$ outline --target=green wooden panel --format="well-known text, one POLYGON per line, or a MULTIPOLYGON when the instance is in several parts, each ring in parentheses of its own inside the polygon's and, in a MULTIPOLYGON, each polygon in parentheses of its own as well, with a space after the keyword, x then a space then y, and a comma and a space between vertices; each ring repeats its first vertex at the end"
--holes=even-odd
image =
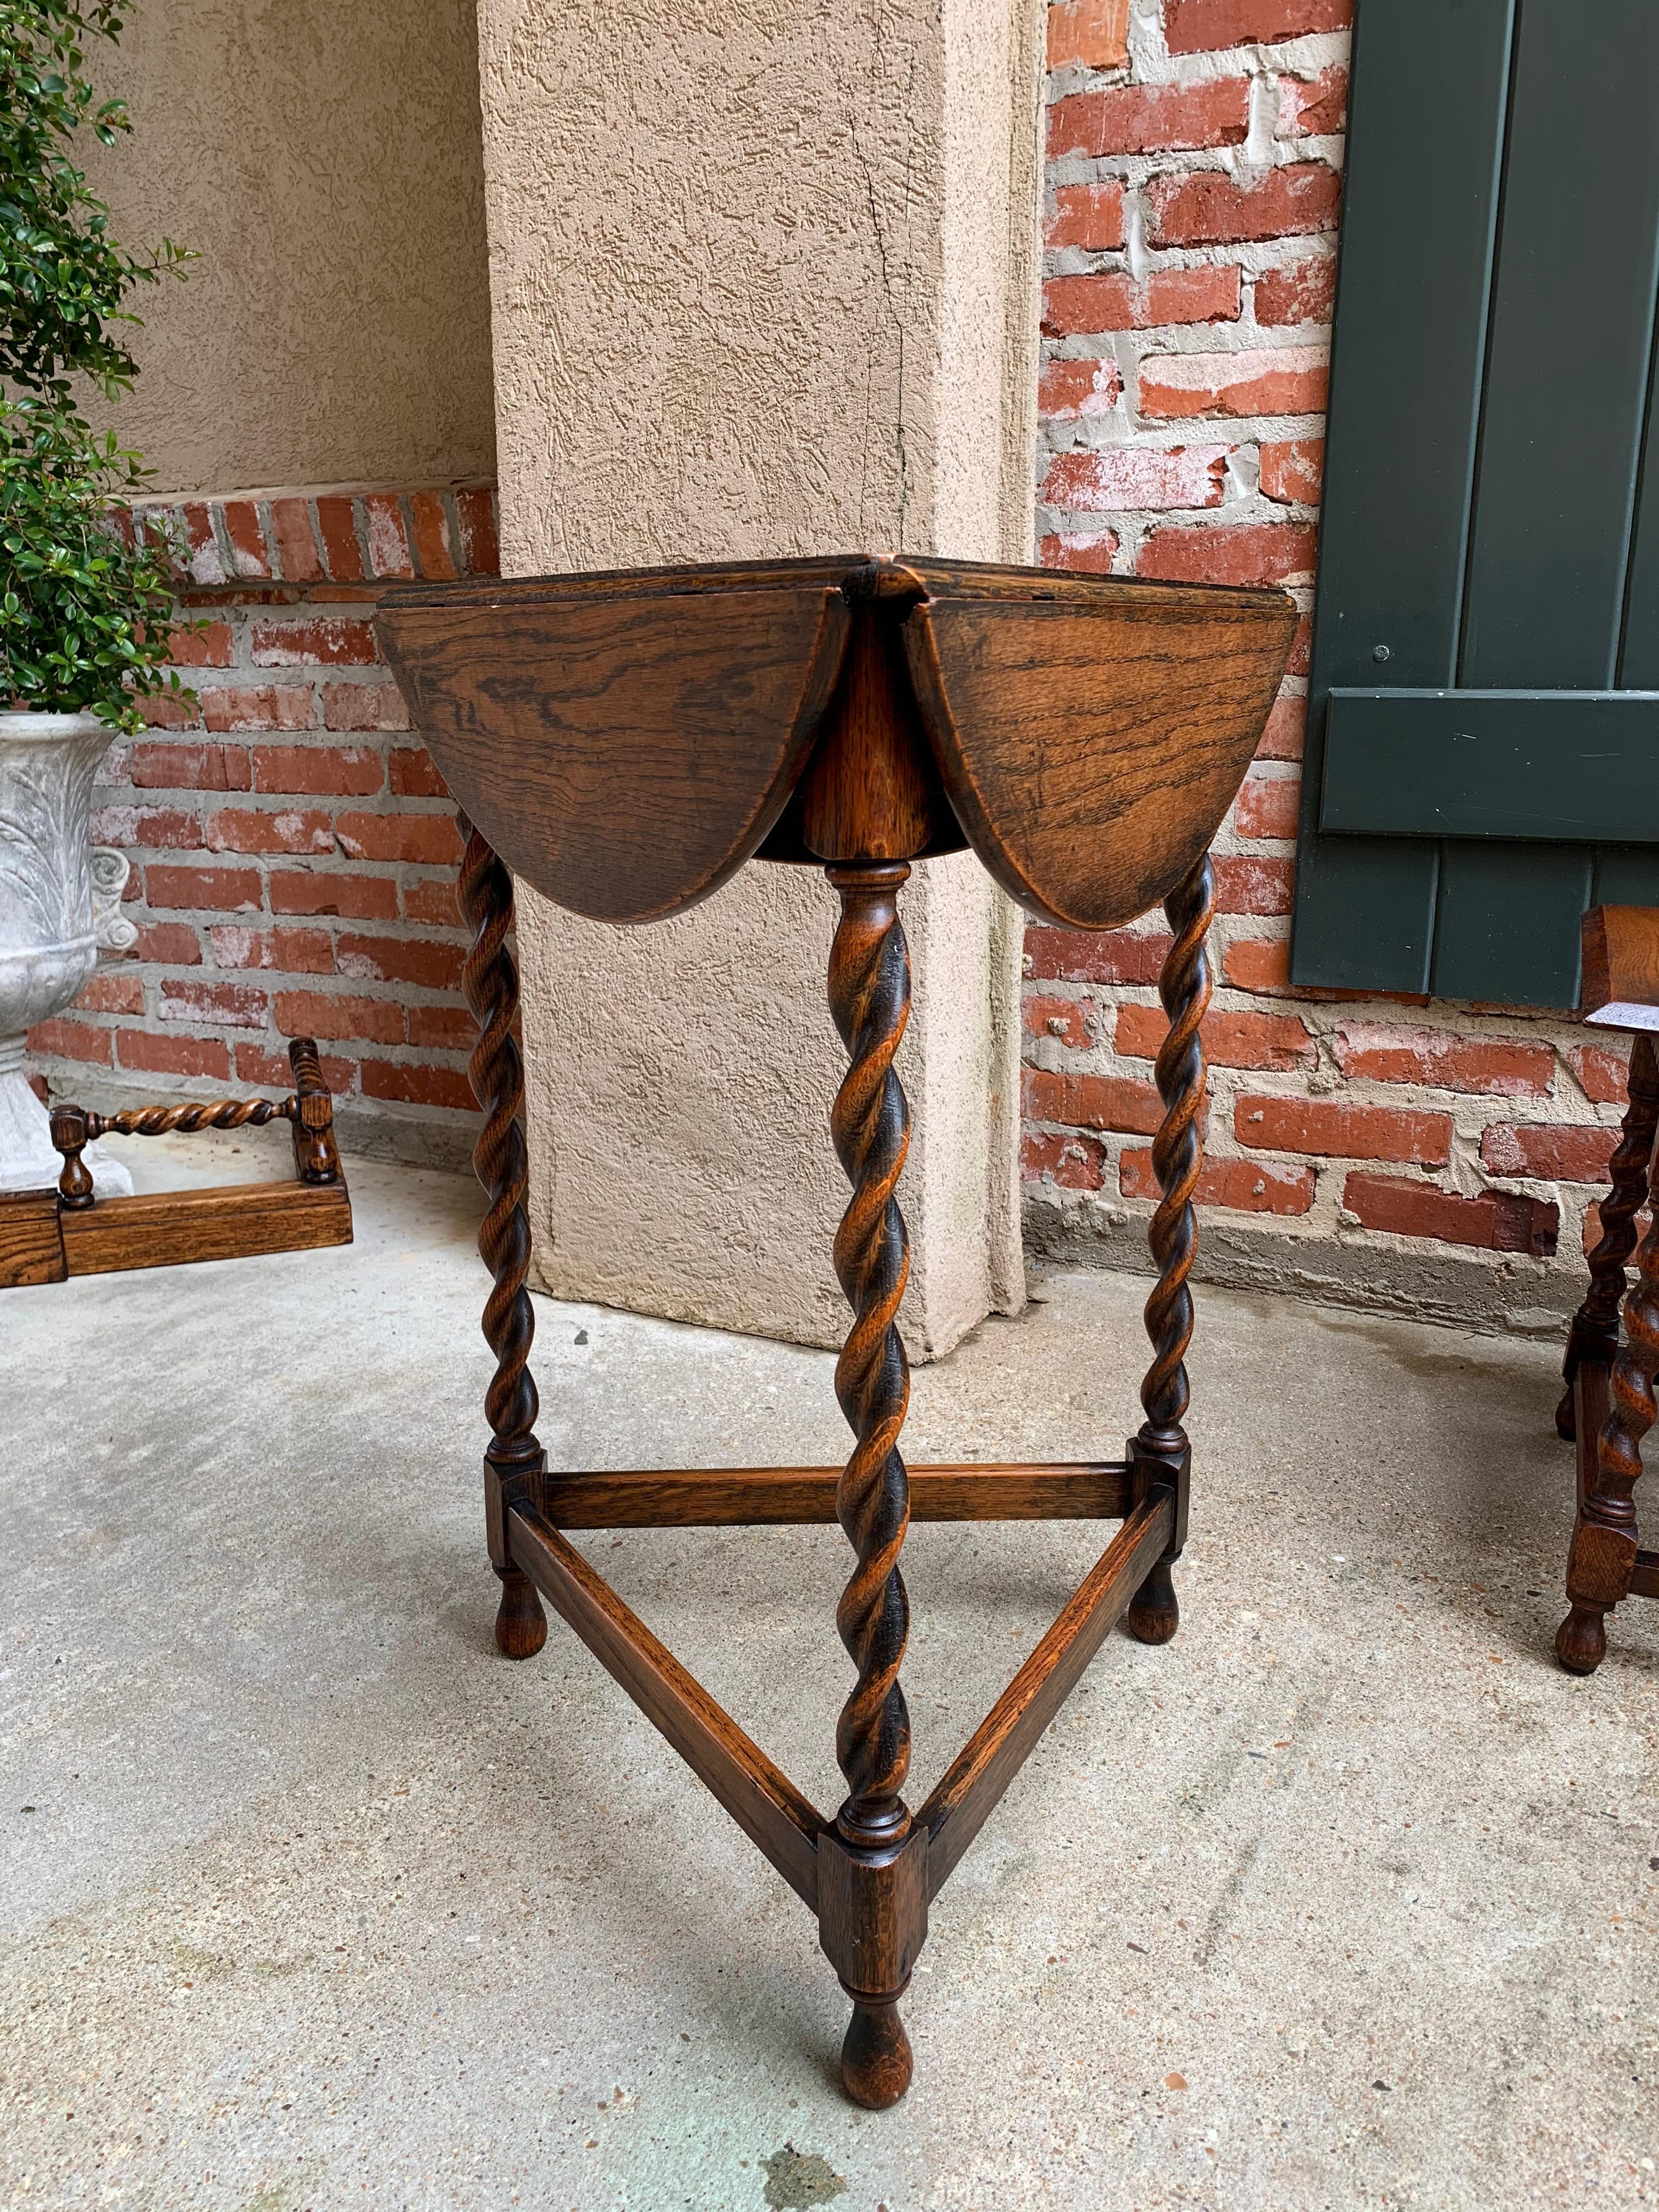
POLYGON ((1356 26, 1303 805, 1291 973, 1303 984, 1415 992, 1427 988, 1437 856, 1421 845, 1320 837, 1317 826, 1327 699, 1333 685, 1443 686, 1454 682, 1509 69, 1513 0, 1362 0, 1356 26))
POLYGON ((1615 682, 1630 534, 1646 403, 1659 246, 1659 9, 1651 0, 1601 0, 1588 17, 1581 0, 1522 0, 1468 561, 1466 609, 1457 682, 1472 688, 1604 689, 1615 682))
MULTIPOLYGON (((1659 692, 1344 690, 1331 692, 1328 714, 1321 827, 1327 833, 1442 839, 1659 843, 1659 692)), ((1535 887, 1523 851, 1510 859, 1524 879, 1535 887)), ((1446 857, 1463 866, 1471 856, 1449 849, 1446 857)), ((1455 872, 1449 866, 1442 874, 1442 899, 1455 872)), ((1572 915, 1574 944, 1581 906, 1572 915)))
MULTIPOLYGON (((1656 396, 1659 396, 1659 342, 1651 349, 1642 478, 1638 491, 1618 682, 1631 688, 1659 689, 1659 438, 1656 438, 1656 396)), ((1600 846, 1590 902, 1659 906, 1659 854, 1644 847, 1608 843, 1600 846)))
POLYGON ((1590 900, 1593 854, 1585 846, 1459 844, 1445 848, 1458 864, 1443 870, 1434 981, 1436 995, 1490 1003, 1566 1008, 1577 1004, 1580 967, 1579 919, 1590 900), (1563 915, 1572 918, 1569 929, 1560 926, 1563 915), (1495 978, 1504 986, 1495 992, 1490 987, 1495 978))
POLYGON ((1605 903, 1659 906, 1659 854, 1650 847, 1604 844, 1598 848, 1595 876, 1589 904, 1605 903))
POLYGON ((1659 441, 1654 436, 1656 387, 1659 387, 1659 347, 1655 347, 1650 362, 1643 468, 1638 491, 1617 684, 1631 688, 1659 689, 1659 441))
MULTIPOLYGON (((1659 155, 1656 153, 1653 84, 1659 76, 1659 11, 1651 0, 1602 0, 1588 20, 1580 0, 1521 0, 1457 680, 1462 685, 1600 690, 1615 682, 1647 392, 1659 246, 1659 155)), ((1592 854, 1545 862, 1519 846, 1505 856, 1450 845, 1442 854, 1431 988, 1440 995, 1559 1006, 1564 976, 1576 981, 1580 917, 1590 892, 1592 854)), ((1576 760, 1578 723, 1564 702, 1559 732, 1564 798, 1576 760)))

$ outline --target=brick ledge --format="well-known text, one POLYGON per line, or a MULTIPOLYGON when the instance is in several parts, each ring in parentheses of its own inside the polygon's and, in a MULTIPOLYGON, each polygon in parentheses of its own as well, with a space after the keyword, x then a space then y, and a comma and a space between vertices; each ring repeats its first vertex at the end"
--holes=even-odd
POLYGON ((277 584, 311 587, 492 576, 500 573, 494 484, 481 479, 414 486, 330 486, 228 492, 222 495, 149 496, 115 510, 118 524, 130 535, 152 520, 170 524, 181 550, 174 572, 182 591, 277 584))

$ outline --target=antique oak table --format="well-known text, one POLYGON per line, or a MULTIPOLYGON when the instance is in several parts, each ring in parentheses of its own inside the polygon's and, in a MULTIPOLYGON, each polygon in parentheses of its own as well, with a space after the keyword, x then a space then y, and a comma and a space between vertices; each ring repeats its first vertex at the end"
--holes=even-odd
POLYGON ((1285 593, 1168 586, 922 559, 846 556, 399 590, 384 601, 376 628, 415 721, 462 811, 461 908, 476 936, 465 979, 481 1033, 471 1073, 486 1121, 476 1161, 490 1200, 479 1247, 495 1277, 483 1328, 499 1363, 487 1395, 486 1518, 490 1558, 502 1586, 495 1639, 509 1657, 533 1656, 547 1634, 538 1591, 584 1640, 802 1898, 854 2007, 841 2061, 849 2095, 878 2108, 903 2095, 913 2063, 899 2011, 937 1893, 1115 1621, 1152 1644, 1176 1630, 1171 1570, 1187 1532, 1186 1370, 1204 1072, 1198 1031, 1211 987, 1204 946, 1214 900, 1207 846, 1239 786, 1276 693, 1297 618, 1285 593), (854 1194, 834 1243, 835 1267, 854 1314, 835 1382, 855 1442, 846 1468, 554 1473, 535 1435, 520 1060, 514 1038, 513 876, 580 915, 617 924, 665 918, 713 892, 750 858, 823 866, 841 905, 827 978, 830 1012, 851 1058, 830 1122, 854 1194), (909 1382, 896 1320, 908 1270, 906 1231, 895 1195, 908 1141, 908 1109, 892 1063, 908 1013, 908 964, 897 901, 913 860, 968 847, 1028 912, 1085 931, 1121 925, 1162 901, 1173 935, 1159 986, 1171 1026, 1155 1063, 1165 1115, 1152 1152, 1162 1196, 1148 1231, 1158 1277, 1146 1310, 1154 1356, 1140 1394, 1146 1419, 1120 1461, 906 1468, 898 1448, 909 1382), (835 1518, 857 1554, 836 1619, 857 1677, 836 1729, 847 1800, 825 1818, 677 1662, 566 1538, 580 1528, 826 1522, 835 1518), (1098 1563, 919 1810, 904 1802, 910 1730, 899 1674, 908 1629, 900 1552, 909 1519, 1121 1518, 1098 1563))

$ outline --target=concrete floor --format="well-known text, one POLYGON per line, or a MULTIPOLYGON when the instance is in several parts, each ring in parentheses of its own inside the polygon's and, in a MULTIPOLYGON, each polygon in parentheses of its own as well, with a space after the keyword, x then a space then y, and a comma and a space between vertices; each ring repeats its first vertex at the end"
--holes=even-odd
MULTIPOLYGON (((1552 1351, 1206 1291, 1194 1356, 1196 1493, 1178 1640, 1157 1651, 1115 1636, 941 1897, 908 2007, 917 2081, 896 2112, 864 2115, 835 2086, 845 2007, 799 1905, 560 1624, 528 1666, 495 1657, 476 1474, 484 1378, 472 1188, 460 1179, 360 1164, 355 1248, 5 1293, 0 1339, 5 1452, 0 1609, 0 2200, 9 2206, 328 2212, 333 2208, 1513 2208, 1659 2197, 1657 1607, 1625 1608, 1600 1677, 1577 1683, 1552 1663, 1571 1471, 1551 1431, 1552 1351)), ((648 1621, 822 1806, 836 1802, 831 1728, 848 1671, 830 1620, 845 1562, 837 1531, 603 1534, 583 1542, 648 1621)), ((543 1302, 538 1363, 556 1465, 839 1459, 842 1438, 825 1356, 543 1302)), ((916 1379, 911 1456, 1075 1455, 1115 1446, 1133 1411, 1142 1284, 1073 1275, 916 1379)), ((1060 1526, 912 1533, 910 1692, 918 1801, 1098 1550, 1098 1530, 1060 1526)), ((126 1154, 154 1176, 212 1172, 198 1140, 126 1154)))

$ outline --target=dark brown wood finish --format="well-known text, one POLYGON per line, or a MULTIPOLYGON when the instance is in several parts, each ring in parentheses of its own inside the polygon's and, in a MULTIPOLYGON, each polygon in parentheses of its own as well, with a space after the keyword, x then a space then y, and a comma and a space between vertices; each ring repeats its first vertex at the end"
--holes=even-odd
POLYGON ((902 2096, 913 2063, 899 2010, 939 1887, 1116 1620, 1160 1642, 1177 1622, 1169 1569, 1185 1536, 1190 1456, 1183 1426, 1203 1065, 1196 1035, 1210 987, 1203 946, 1213 895, 1205 848, 1255 749, 1295 625, 1285 594, 1202 591, 923 560, 849 554, 824 560, 412 591, 387 599, 380 637, 437 763, 467 813, 461 902, 476 936, 466 988, 482 1031, 472 1079, 488 1118, 477 1162, 492 1203, 479 1244, 494 1277, 484 1328, 498 1362, 489 1394, 486 1496, 490 1555, 505 1588, 497 1640, 525 1656, 545 1633, 538 1589, 576 1630, 818 1915, 820 1941, 854 2003, 842 2064, 848 2094, 874 2108, 902 2096), (832 1113, 832 1136, 853 1188, 835 1258, 854 1317, 836 1382, 855 1443, 846 1468, 550 1474, 535 1437, 520 1061, 511 1036, 518 981, 507 950, 513 868, 555 901, 607 920, 648 920, 690 904, 753 855, 823 863, 842 908, 830 966, 829 1001, 850 1062, 832 1113), (1124 1462, 906 1468, 898 1447, 909 1385, 896 1323, 908 1261, 897 1194, 909 1120, 893 1063, 908 1009, 908 966, 896 902, 910 861, 971 840, 988 869, 1032 909, 1088 927, 1127 919, 1161 896, 1176 936, 1162 986, 1172 1027, 1157 1067, 1166 1115, 1154 1156, 1164 1195, 1151 1231, 1159 1278, 1146 1311, 1155 1357, 1142 1394, 1146 1419, 1124 1462), (836 1735, 848 1797, 830 1825, 708 1698, 559 1532, 559 1528, 822 1522, 835 1516, 856 1553, 836 1620, 857 1675, 836 1735), (899 1680, 908 1620, 899 1558, 915 1518, 1125 1517, 1123 1528, 915 1820, 903 1801, 911 1732, 899 1680))
POLYGON ((1627 1267, 1637 1237, 1636 1216, 1644 1206, 1653 1209, 1659 1174, 1654 1150, 1659 1128, 1659 1065, 1651 1033, 1659 1027, 1659 909, 1607 906, 1592 908, 1583 917, 1583 1012, 1586 1020, 1632 1032, 1626 1113, 1610 1166, 1610 1190, 1600 1205, 1601 1236, 1589 1258, 1590 1285, 1570 1328, 1564 1365, 1565 1389, 1555 1417, 1559 1434, 1576 1445, 1577 1507, 1566 1577, 1569 1612, 1555 1638, 1558 1660, 1571 1674, 1589 1674, 1606 1656, 1606 1616, 1627 1595, 1659 1596, 1659 1554, 1639 1545, 1634 1491, 1642 1472, 1641 1443, 1655 1418, 1654 1377, 1659 1370, 1659 1208, 1637 1257, 1637 1280, 1627 1289, 1627 1267))
POLYGON ((1175 1505, 1170 1492, 1162 1489, 1138 1505, 995 1705, 936 1785, 915 1818, 929 1835, 928 1894, 935 1895, 1048 1725, 1111 1628, 1121 1619, 1171 1538, 1175 1505))
MULTIPOLYGON (((1557 1655, 1564 1668, 1580 1674, 1594 1671, 1606 1652, 1605 1616, 1632 1589, 1640 1555, 1633 1492, 1643 1471, 1639 1445, 1656 1419, 1654 1378, 1659 1371, 1659 1213, 1656 1215, 1638 1254, 1637 1279, 1625 1303, 1626 1339, 1610 1368, 1611 1409, 1597 1431, 1594 1483, 1582 1499, 1569 1559, 1566 1589, 1571 1608, 1556 1637, 1557 1655)), ((1587 1376, 1592 1362, 1581 1364, 1579 1376, 1587 1376)))
POLYGON ((901 626, 926 587, 909 572, 874 567, 862 577, 849 578, 843 588, 854 617, 839 684, 799 790, 800 836, 807 855, 831 862, 904 861, 953 840, 956 823, 917 714, 901 642, 901 626))
MULTIPOLYGON (((739 1468, 563 1473, 548 1477, 541 1489, 539 1508, 550 1523, 565 1530, 605 1528, 826 1524, 835 1522, 842 1470, 834 1468, 739 1468)), ((941 1465, 906 1467, 910 1520, 915 1522, 1122 1517, 1133 1502, 1128 1463, 1103 1462, 1023 1466, 941 1465)))
POLYGON ((64 1158, 58 1188, 0 1201, 0 1288, 93 1274, 325 1248, 353 1241, 351 1207, 332 1130, 332 1098, 322 1078, 314 1041, 296 1038, 289 1049, 297 1089, 289 1097, 160 1104, 105 1115, 67 1102, 52 1108, 50 1122, 52 1142, 64 1158), (98 1200, 84 1157, 86 1145, 110 1133, 150 1136, 264 1125, 281 1118, 293 1125, 296 1183, 252 1183, 98 1200))
POLYGON ((507 1516, 508 1540, 514 1561, 756 1843, 811 1910, 818 1910, 817 1838, 827 1824, 813 1806, 766 1757, 556 1528, 532 1509, 515 1505, 507 1516))
POLYGON ((735 571, 729 585, 711 588, 637 579, 560 587, 499 586, 484 593, 392 595, 375 623, 383 647, 450 791, 515 873, 562 906, 605 921, 638 921, 666 915, 717 890, 767 836, 799 777, 836 684, 849 623, 838 571, 754 580, 735 571))
MULTIPOLYGON (((908 1368, 896 1322, 908 1273, 908 1236, 895 1194, 909 1143, 909 1109, 893 1065, 908 1016, 910 967, 896 899, 910 871, 902 862, 830 868, 842 909, 830 960, 830 1007, 851 1062, 831 1109, 831 1138, 854 1191, 833 1246, 836 1274, 855 1316, 835 1374, 837 1398, 857 1440, 837 1487, 836 1516, 858 1559, 836 1611, 837 1629, 859 1677, 840 1717, 836 1751, 849 1790, 836 1820, 847 1850, 879 1880, 908 1837, 911 1816, 902 1795, 909 1762, 909 1721, 899 1677, 908 1633, 909 1607, 899 1563, 909 1516, 907 1474, 898 1445, 908 1397, 908 1368)), ((909 2049, 896 2008, 902 1983, 861 1986, 842 2054, 842 2080, 856 2102, 878 2109, 902 2095, 909 2081, 909 2049)))
POLYGON ((1178 1607, 1170 1571, 1185 1541, 1190 1450, 1182 1422, 1191 1396, 1184 1362, 1194 1327, 1193 1304, 1187 1284, 1197 1250, 1193 1200, 1203 1158, 1199 1124, 1206 1083, 1200 1030, 1212 988, 1206 947, 1214 906, 1213 873, 1207 854, 1201 856, 1164 906, 1174 937, 1160 975, 1160 997, 1170 1025, 1155 1061, 1155 1079, 1166 1112, 1152 1146, 1152 1164, 1162 1196, 1147 1232, 1158 1276, 1144 1312, 1154 1357, 1140 1389, 1146 1419, 1130 1449, 1139 1485, 1165 1478, 1173 1485, 1178 1506, 1170 1547, 1148 1576, 1129 1609, 1128 1626, 1139 1641, 1157 1644, 1170 1640, 1178 1627, 1178 1607))
POLYGON ((988 870, 1030 909, 1081 927, 1110 927, 1168 894, 1206 847, 1243 777, 1276 691, 1297 617, 1287 593, 1069 575, 1027 568, 848 554, 809 561, 408 589, 387 595, 375 620, 382 646, 450 789, 515 873, 560 904, 608 921, 658 919, 705 897, 763 845, 776 858, 902 859, 972 842, 988 870), (817 843, 801 836, 801 807, 810 799, 821 830, 817 843))
POLYGON ((485 1118, 474 1150, 475 1170, 491 1201, 477 1236, 478 1250, 493 1278, 483 1315, 483 1333, 498 1362, 484 1401, 491 1436, 484 1460, 487 1540, 501 1590, 495 1631, 498 1649, 514 1660, 532 1658, 546 1642, 546 1621, 532 1586, 513 1560, 504 1519, 514 1503, 535 1495, 547 1463, 534 1429, 539 1400, 528 1363, 534 1334, 534 1313, 526 1286, 532 1245, 523 1202, 529 1179, 522 1125, 523 1066, 513 1031, 519 999, 517 967, 507 945, 514 918, 514 886, 507 868, 463 812, 458 824, 464 843, 458 888, 461 913, 475 934, 463 970, 464 989, 480 1034, 468 1066, 471 1086, 485 1118))
POLYGON ((919 1826, 878 1850, 849 1848, 837 1827, 826 1829, 818 1840, 820 1943, 854 2006, 841 2056, 843 2084, 854 2100, 868 2109, 883 2110, 899 2101, 910 2083, 915 2062, 898 2008, 927 1931, 928 1836, 919 1826))
POLYGON ((1620 1307, 1626 1292, 1627 1266, 1637 1243, 1636 1215, 1647 1202, 1650 1164, 1659 1128, 1659 1069, 1649 1036, 1638 1034, 1633 1043, 1628 1073, 1628 1102, 1620 1143, 1610 1163, 1610 1191, 1600 1206, 1600 1237, 1589 1259, 1590 1286, 1571 1326, 1564 1363, 1564 1394, 1556 1414, 1558 1433, 1567 1442, 1576 1435, 1573 1382, 1583 1359, 1610 1363, 1618 1349, 1620 1307))
POLYGON ((304 1038, 290 1045, 290 1059, 301 1085, 281 1101, 264 1098, 197 1102, 126 1109, 106 1116, 68 1103, 53 1108, 51 1121, 53 1144, 65 1158, 58 1190, 65 1212, 85 1210, 94 1204, 94 1181, 82 1158, 86 1145, 110 1134, 154 1136, 264 1126, 279 1118, 292 1124, 296 1179, 305 1184, 331 1184, 340 1181, 342 1170, 332 1129, 332 1097, 322 1079, 314 1042, 304 1038))
POLYGON ((1278 592, 1193 599, 1183 592, 1106 582, 1089 595, 1000 599, 932 593, 905 624, 906 647, 921 711, 954 811, 985 866, 1025 908, 1071 927, 1100 930, 1134 918, 1173 890, 1206 849, 1246 772, 1277 691, 1297 620, 1293 605, 1278 592))
POLYGON ((290 1119, 296 1176, 304 1184, 330 1184, 342 1180, 342 1169, 333 1127, 332 1097, 323 1076, 316 1042, 308 1037, 292 1040, 288 1051, 295 1082, 290 1119))

